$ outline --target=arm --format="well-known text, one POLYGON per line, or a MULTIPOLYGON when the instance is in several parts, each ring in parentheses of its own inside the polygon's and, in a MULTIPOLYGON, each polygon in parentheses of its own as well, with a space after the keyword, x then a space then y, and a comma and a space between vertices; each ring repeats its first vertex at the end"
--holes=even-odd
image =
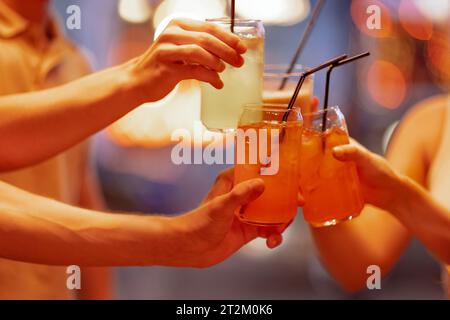
POLYGON ((246 181, 231 189, 230 178, 233 172, 229 171, 220 176, 206 201, 198 208, 184 215, 172 218, 166 217, 102 213, 73 207, 22 191, 6 184, 0 182, 0 192, 2 199, 0 206, 0 257, 14 260, 51 265, 109 266, 153 265, 174 266, 207 267, 221 262, 251 240, 258 236, 258 228, 242 224, 235 217, 235 210, 258 197, 264 190, 263 182, 259 179, 246 181))
POLYGON ((0 97, 0 171, 13 170, 42 161, 76 144, 120 118, 133 109, 145 102, 159 100, 168 94, 180 80, 195 79, 209 83, 220 90, 223 85, 218 74, 225 69, 225 62, 237 67, 243 64, 242 53, 246 52, 246 47, 237 36, 213 24, 188 20, 173 20, 171 23, 145 54, 127 63, 83 78, 59 87, 37 92, 0 97))
MULTIPOLYGON (((411 230, 407 229, 396 216, 380 208, 386 209, 388 204, 397 196, 397 189, 388 185, 383 188, 373 187, 374 180, 361 181, 365 199, 369 203, 374 204, 378 207, 367 205, 359 217, 353 221, 326 228, 312 229, 312 233, 322 261, 336 280, 345 288, 351 292, 365 287, 367 278, 367 266, 372 265, 379 265, 383 275, 389 272, 408 244, 411 230)), ((430 108, 430 102, 426 101, 412 110, 401 123, 392 140, 387 156, 387 161, 398 173, 408 177, 421 185, 425 185, 427 169, 430 162, 434 141, 439 141, 440 125, 439 119, 444 119, 435 108, 430 108), (417 128, 421 127, 421 134, 417 135, 417 128)))
POLYGON ((353 161, 355 162, 362 177, 363 181, 371 181, 374 188, 378 188, 387 194, 383 198, 387 198, 389 193, 395 196, 390 196, 390 201, 382 201, 373 198, 372 203, 388 211, 393 215, 437 257, 441 261, 446 264, 450 264, 450 210, 444 207, 434 200, 429 193, 424 188, 414 181, 406 176, 398 174, 390 168, 390 166, 386 160, 368 151, 361 146, 353 145, 340 147, 335 149, 335 156, 344 161, 353 161))
MULTIPOLYGON (((79 205, 83 208, 100 210, 104 210, 106 208, 97 177, 91 165, 89 156, 90 144, 91 143, 87 142, 80 146, 79 154, 79 170, 81 177, 80 200, 79 205)), ((113 271, 111 268, 105 267, 83 267, 82 270, 83 277, 81 279, 82 283, 81 288, 77 293, 78 298, 82 300, 109 300, 114 298, 113 271)))

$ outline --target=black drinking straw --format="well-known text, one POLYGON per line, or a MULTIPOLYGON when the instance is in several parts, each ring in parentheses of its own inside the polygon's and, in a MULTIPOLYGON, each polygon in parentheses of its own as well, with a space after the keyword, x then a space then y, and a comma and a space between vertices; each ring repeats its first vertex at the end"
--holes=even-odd
MULTIPOLYGON (((298 83, 296 87, 293 95, 288 105, 288 110, 291 110, 293 107, 306 77, 312 74, 325 68, 335 64, 343 60, 348 56, 346 55, 342 55, 327 61, 324 63, 309 70, 302 73, 299 79, 298 83)), ((288 112, 286 112, 283 117, 283 121, 287 121, 288 116, 288 112)))
MULTIPOLYGON (((288 105, 287 112, 285 112, 283 116, 282 121, 285 122, 288 120, 289 112, 293 107, 304 81, 307 77, 308 76, 329 66, 337 63, 343 60, 348 56, 344 54, 345 55, 342 55, 327 61, 326 62, 307 71, 302 73, 300 77, 297 85, 293 95, 288 105)), ((283 140, 284 136, 284 131, 282 128, 280 135, 280 140, 283 140)))
POLYGON ((313 29, 320 13, 325 0, 318 0, 313 10, 313 12, 309 21, 300 39, 300 41, 295 53, 291 61, 288 69, 286 73, 287 74, 282 80, 279 87, 279 90, 283 90, 286 84, 288 79, 287 75, 291 73, 295 66, 297 62, 299 57, 302 52, 311 32, 313 29))
POLYGON ((328 107, 329 91, 330 84, 331 74, 335 67, 338 67, 354 61, 365 57, 370 55, 370 52, 365 52, 360 54, 359 54, 346 59, 340 61, 331 65, 330 66, 327 72, 326 79, 325 91, 323 109, 324 110, 322 122, 322 132, 326 131, 327 111, 328 107))
POLYGON ((235 19, 235 0, 231 0, 231 32, 234 33, 235 19))

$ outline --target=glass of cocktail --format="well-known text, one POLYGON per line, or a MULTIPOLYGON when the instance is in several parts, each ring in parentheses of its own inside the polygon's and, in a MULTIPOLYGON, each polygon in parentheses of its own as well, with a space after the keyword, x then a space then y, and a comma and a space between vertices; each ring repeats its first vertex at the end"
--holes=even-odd
MULTIPOLYGON (((289 66, 281 64, 271 64, 265 65, 264 70, 263 99, 264 103, 281 104, 288 104, 296 87, 298 79, 306 69, 306 68, 300 65, 295 65, 291 72, 287 72, 289 66)), ((312 102, 314 82, 314 74, 307 76, 294 103, 294 107, 300 108, 303 113, 309 113, 313 112, 312 107, 312 102)))
POLYGON ((298 175, 298 164, 300 152, 298 147, 301 141, 302 121, 301 112, 297 109, 287 110, 287 105, 268 104, 246 105, 239 121, 239 127, 236 132, 235 153, 236 164, 235 169, 235 183, 255 178, 262 178, 265 183, 265 189, 262 195, 252 202, 240 208, 237 215, 242 222, 260 226, 282 226, 290 223, 297 213, 298 175))
POLYGON ((348 162, 342 162, 334 158, 332 150, 336 146, 348 144, 349 138, 344 116, 338 107, 331 107, 320 111, 303 115, 304 121, 304 129, 302 134, 301 153, 299 164, 299 174, 301 191, 305 201, 303 211, 305 219, 313 226, 318 227, 332 225, 349 220, 359 215, 364 205, 355 164, 348 162))
MULTIPOLYGON (((205 83, 201 84, 202 91, 201 114, 201 121, 210 131, 229 132, 234 131, 237 127, 239 119, 246 104, 255 104, 262 103, 264 59, 264 28, 262 22, 258 20, 253 20, 235 19, 234 29, 234 33, 240 37, 247 46, 248 49, 243 56, 244 60, 244 64, 241 68, 237 68, 227 65, 225 70, 220 75, 224 85, 222 89, 218 90, 205 83)), ((222 18, 220 19, 209 19, 206 21, 218 24, 224 28, 230 29, 232 21, 228 18, 222 18)))

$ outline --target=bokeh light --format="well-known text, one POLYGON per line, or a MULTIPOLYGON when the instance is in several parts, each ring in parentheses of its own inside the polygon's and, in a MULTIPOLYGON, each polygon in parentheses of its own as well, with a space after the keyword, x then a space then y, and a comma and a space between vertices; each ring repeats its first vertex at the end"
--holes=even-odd
POLYGON ((119 15, 122 19, 130 23, 143 23, 149 20, 151 16, 152 11, 150 6, 147 0, 120 0, 118 5, 118 9, 119 15))
POLYGON ((193 125, 199 119, 200 111, 200 88, 198 82, 194 80, 185 80, 180 83, 171 93, 164 98, 158 101, 144 104, 121 119, 111 126, 108 131, 114 140, 124 146, 158 147, 172 144, 171 138, 172 133, 177 129, 184 128, 193 132, 193 125))
POLYGON ((307 17, 310 11, 310 0, 277 0, 275 6, 273 0, 258 0, 256 5, 254 0, 240 0, 236 2, 236 11, 239 16, 240 17, 248 19, 259 19, 263 21, 265 25, 282 25, 287 26, 297 24, 307 17))
POLYGON ((390 109, 398 108, 404 100, 407 89, 407 85, 405 77, 399 68, 392 63, 384 60, 376 60, 369 68, 367 80, 368 80, 368 89, 373 100, 383 107, 390 109))
POLYGON ((153 22, 155 29, 163 22, 163 20, 170 16, 177 17, 181 16, 203 20, 207 18, 216 18, 226 16, 226 2, 219 0, 165 0, 156 9, 153 22))
POLYGON ((414 2, 410 0, 401 0, 399 7, 399 19, 401 25, 409 35, 419 40, 428 40, 432 37, 433 31, 433 23, 430 18, 425 15, 419 10, 414 2))
POLYGON ((435 32, 433 36, 427 44, 426 49, 426 54, 428 65, 430 69, 434 76, 436 76, 439 83, 448 87, 450 86, 450 32, 447 31, 447 33, 443 32, 435 32))
POLYGON ((450 16, 450 0, 413 0, 414 4, 416 5, 417 9, 421 11, 423 15, 434 21, 439 22, 443 22, 447 20, 450 16))

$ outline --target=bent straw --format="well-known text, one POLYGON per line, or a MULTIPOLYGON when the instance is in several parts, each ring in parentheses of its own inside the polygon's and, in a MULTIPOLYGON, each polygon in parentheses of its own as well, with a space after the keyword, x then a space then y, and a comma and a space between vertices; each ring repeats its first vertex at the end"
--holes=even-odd
MULTIPOLYGON (((287 112, 284 113, 282 120, 283 122, 287 122, 289 114, 289 112, 293 107, 302 86, 306 77, 331 65, 333 65, 345 59, 348 56, 345 54, 343 55, 342 55, 327 61, 326 62, 307 71, 302 73, 300 77, 297 85, 293 95, 288 105, 287 112)), ((284 129, 283 127, 280 133, 280 140, 282 141, 284 138, 284 129)))
MULTIPOLYGON (((307 71, 303 72, 299 79, 298 83, 296 87, 293 95, 289 102, 287 110, 291 110, 292 109, 298 96, 298 95, 306 77, 314 73, 345 59, 348 56, 344 54, 345 55, 342 55, 327 61, 326 62, 307 71)), ((283 117, 283 121, 287 121, 288 113, 287 111, 283 117)))
POLYGON ((365 52, 354 56, 340 61, 330 66, 327 72, 326 79, 325 91, 323 109, 324 110, 322 122, 322 132, 326 131, 327 113, 328 106, 329 90, 330 84, 331 74, 335 67, 338 67, 354 61, 368 56, 370 55, 370 52, 365 52))
MULTIPOLYGON (((315 7, 314 6, 313 12, 309 21, 300 39, 300 41, 295 53, 291 61, 288 69, 286 73, 287 74, 291 73, 295 66, 299 58, 314 27, 321 11, 322 7, 324 3, 324 0, 318 0, 315 7)), ((279 90, 283 90, 288 80, 288 76, 284 76, 280 84, 279 90)))

